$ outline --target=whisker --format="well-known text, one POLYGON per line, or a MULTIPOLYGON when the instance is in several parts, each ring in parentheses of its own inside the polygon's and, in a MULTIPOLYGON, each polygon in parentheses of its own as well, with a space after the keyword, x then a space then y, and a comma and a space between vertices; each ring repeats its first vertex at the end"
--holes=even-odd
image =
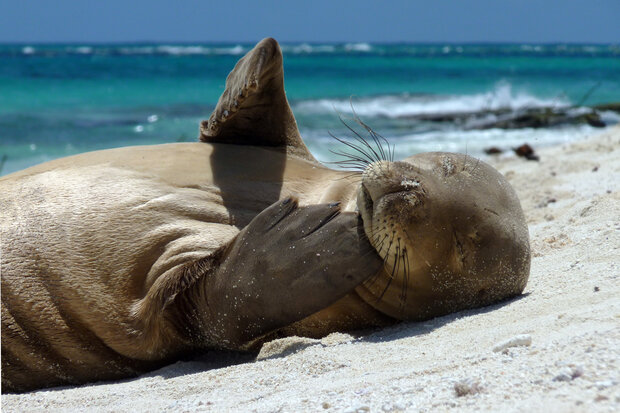
MULTIPOLYGON (((380 243, 375 247, 375 251, 380 255, 381 250, 383 249, 383 245, 385 240, 388 236, 387 234, 383 236, 383 238, 379 243, 378 238, 381 234, 372 234, 372 237, 375 244, 380 243)), ((383 270, 384 269, 382 269, 369 279, 367 281, 367 288, 371 288, 378 279, 383 270)), ((385 267, 386 258, 382 259, 385 267)))
POLYGON ((374 161, 371 155, 368 153, 362 148, 350 142, 348 142, 342 139, 338 138, 330 132, 329 133, 330 136, 335 139, 339 142, 347 146, 360 153, 366 159, 371 163, 374 161))
POLYGON ((333 178, 333 181, 348 180, 352 178, 355 178, 355 182, 357 183, 361 182, 362 178, 360 172, 351 171, 349 172, 353 172, 351 174, 338 178, 333 178))
POLYGON ((403 260, 403 270, 404 274, 403 279, 403 287, 401 291, 401 309, 405 310, 404 309, 406 303, 407 297, 407 292, 409 277, 409 262, 407 250, 406 248, 403 248, 402 254, 401 256, 403 260))
POLYGON ((463 165, 462 171, 466 171, 466 166, 468 155, 468 142, 466 142, 465 145, 465 155, 463 165))
POLYGON ((386 261, 386 257, 383 260, 383 266, 371 277, 366 281, 366 287, 370 289, 375 283, 375 282, 381 278, 380 276, 383 274, 386 261))
MULTIPOLYGON (((367 279, 365 283, 364 283, 369 290, 380 277, 383 272, 383 268, 381 268, 373 275, 368 279, 367 279)), ((369 254, 376 253, 375 251, 371 250, 370 250, 364 254, 364 257, 369 254)), ((367 240, 369 238, 368 237, 364 232, 364 236, 367 240)), ((384 262, 385 264, 385 259, 384 262)))
POLYGON ((352 106, 352 110, 355 117, 355 121, 367 131, 373 139, 373 140, 378 147, 381 153, 381 159, 386 160, 393 161, 393 154, 389 154, 389 149, 390 145, 387 139, 381 135, 375 132, 372 128, 362 121, 355 111, 352 106), (383 144, 379 141, 382 140, 388 147, 388 157, 383 148, 383 144))
POLYGON ((352 112, 354 116, 354 120, 366 130, 370 135, 377 146, 381 154, 381 160, 388 160, 385 153, 383 149, 383 145, 381 143, 378 138, 379 137, 387 144, 389 149, 389 143, 386 138, 376 132, 361 120, 361 119, 357 114, 355 110, 351 101, 350 103, 352 112))
MULTIPOLYGON (((375 248, 378 254, 380 255, 381 251, 383 250, 383 246, 385 242, 385 239, 389 237, 387 236, 389 235, 385 234, 378 247, 375 248)), ((389 254, 388 255, 387 253, 383 259, 383 270, 386 268, 388 259, 389 259, 389 254)), ((368 286, 369 288, 378 279, 378 275, 382 272, 378 272, 377 275, 368 286)), ((389 252, 389 248, 388 251, 389 252)))
POLYGON ((373 160, 378 161, 382 160, 381 156, 377 153, 373 147, 368 143, 366 139, 361 136, 360 134, 344 121, 342 117, 340 117, 340 121, 354 134, 354 138, 369 149, 374 156, 373 160))
POLYGON ((476 164, 472 169, 470 173, 476 172, 475 171, 478 167, 481 161, 480 158, 476 158, 477 160, 476 164))
MULTIPOLYGON (((341 115, 339 115, 341 122, 359 138, 373 153, 376 157, 377 162, 378 161, 386 159, 379 155, 369 144, 366 139, 362 137, 359 133, 351 128, 343 119, 341 115)), ((350 100, 350 105, 353 116, 353 120, 357 123, 364 126, 367 131, 368 130, 357 114, 353 105, 352 98, 350 100)), ((381 145, 377 145, 380 152, 382 152, 381 145)))
MULTIPOLYGON (((397 247, 395 252, 394 255, 394 264, 387 283, 384 289, 378 298, 377 301, 381 301, 385 294, 389 288, 392 282, 395 278, 400 264, 399 255, 399 247, 397 247)), ((400 244, 400 239, 399 242, 400 244)))
POLYGON ((330 161, 325 163, 331 164, 335 164, 336 165, 354 167, 359 168, 360 166, 363 170, 367 165, 367 163, 365 163, 359 160, 355 159, 347 159, 349 160, 334 161, 330 161))
MULTIPOLYGON (((398 238, 398 240, 397 253, 398 255, 397 260, 398 258, 397 274, 394 275, 397 276, 398 274, 398 270, 400 267, 400 261, 403 256, 403 249, 401 246, 401 240, 402 239, 398 238)), ((402 306, 402 298, 401 300, 401 308, 402 306)), ((403 263, 403 270, 404 268, 404 261, 403 263)), ((402 290, 401 292, 401 298, 402 296, 402 290)))
POLYGON ((352 172, 358 174, 362 173, 363 172, 365 168, 363 166, 352 164, 354 163, 349 163, 343 164, 334 162, 333 164, 340 167, 342 170, 352 172))
MULTIPOLYGON (((386 234, 380 242, 375 248, 379 254, 380 254, 383 248, 383 246, 385 242, 385 239, 389 236, 386 234)), ((375 240, 375 244, 376 243, 379 241, 375 240)))
POLYGON ((339 119, 346 128, 350 131, 355 142, 348 141, 337 137, 329 131, 329 135, 337 141, 355 151, 353 154, 340 151, 334 151, 330 150, 333 154, 344 157, 345 161, 325 162, 339 165, 342 167, 348 167, 364 169, 372 163, 379 162, 383 160, 393 162, 394 158, 395 146, 390 144, 386 138, 376 132, 360 119, 355 110, 351 101, 351 108, 353 115, 353 121, 362 127, 368 134, 372 140, 372 145, 369 139, 365 137, 348 123, 342 115, 338 113, 339 119))
POLYGON ((351 160, 357 160, 367 165, 370 163, 367 159, 358 155, 338 150, 328 150, 332 153, 339 156, 342 156, 351 160))
MULTIPOLYGON (((384 260, 384 267, 387 271, 387 266, 390 256, 391 247, 393 243, 395 236, 395 231, 393 231, 388 245, 384 260)), ((381 300, 387 289, 391 283, 392 279, 394 275, 394 268, 396 264, 396 261, 395 261, 392 269, 388 274, 390 278, 382 294, 378 297, 377 302, 381 300)))
POLYGON ((387 247, 387 251, 386 256, 388 255, 390 250, 393 243, 393 241, 395 237, 395 231, 393 231, 392 234, 392 236, 389 243, 387 247))
POLYGON ((369 165, 369 161, 362 157, 358 155, 344 152, 336 151, 329 151, 333 153, 344 158, 340 161, 354 161, 365 167, 369 165))

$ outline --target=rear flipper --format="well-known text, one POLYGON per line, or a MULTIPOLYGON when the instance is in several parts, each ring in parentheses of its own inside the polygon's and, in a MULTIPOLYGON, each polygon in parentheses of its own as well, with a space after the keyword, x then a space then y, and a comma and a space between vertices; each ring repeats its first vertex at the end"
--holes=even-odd
POLYGON ((314 159, 304 144, 298 131, 296 122, 287 100, 284 88, 282 54, 278 44, 273 38, 266 38, 260 42, 238 62, 226 81, 226 88, 219 100, 215 109, 208 120, 201 123, 200 130, 200 140, 205 142, 263 146, 272 147, 310 160, 314 159))

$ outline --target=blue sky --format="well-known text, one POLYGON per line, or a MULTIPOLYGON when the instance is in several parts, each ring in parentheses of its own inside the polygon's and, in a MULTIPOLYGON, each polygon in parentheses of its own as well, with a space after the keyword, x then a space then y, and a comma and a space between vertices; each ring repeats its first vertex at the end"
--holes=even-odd
POLYGON ((620 43, 620 0, 434 0, 430 1, 330 0, 281 1, 269 0, 234 0, 224 1, 184 0, 0 0, 0 42, 38 43, 43 42, 133 42, 137 41, 226 42, 253 42, 270 35, 282 42, 327 42, 331 41, 402 42, 547 42, 620 43))

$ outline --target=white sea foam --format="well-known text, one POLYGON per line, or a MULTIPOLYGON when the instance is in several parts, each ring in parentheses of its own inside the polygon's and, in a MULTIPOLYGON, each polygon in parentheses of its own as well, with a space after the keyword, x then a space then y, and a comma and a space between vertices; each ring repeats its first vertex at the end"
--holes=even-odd
POLYGON ((157 46, 156 51, 159 53, 174 55, 193 55, 208 54, 209 49, 201 46, 181 46, 167 45, 157 46))
POLYGON ((510 84, 501 83, 494 90, 484 93, 465 95, 394 95, 380 96, 350 100, 346 99, 322 99, 299 102, 295 106, 296 111, 312 114, 333 113, 335 111, 348 114, 352 112, 351 103, 358 115, 367 117, 378 116, 392 118, 433 114, 449 114, 468 113, 487 110, 509 109, 514 110, 529 107, 544 107, 548 106, 561 107, 571 104, 564 98, 540 98, 524 92, 514 92, 510 84))
POLYGON ((298 45, 281 45, 282 52, 286 54, 288 53, 297 54, 302 54, 325 53, 332 53, 336 51, 336 47, 332 45, 312 45, 307 43, 303 43, 298 45))
POLYGON ((116 51, 119 53, 127 55, 138 55, 143 54, 147 55, 152 54, 160 54, 176 56, 195 55, 240 55, 245 53, 248 49, 240 45, 229 47, 211 47, 196 45, 161 45, 157 46, 135 46, 121 47, 117 49, 103 50, 103 52, 111 52, 116 51))
MULTIPOLYGON (((522 51, 531 52, 539 52, 543 51, 543 47, 542 47, 539 45, 535 45, 523 44, 525 45, 521 45, 520 48, 522 51)), ((558 46, 559 49, 562 46, 558 46)))
POLYGON ((308 54, 313 53, 314 49, 310 44, 306 43, 302 43, 302 44, 294 46, 281 46, 283 54, 284 53, 291 52, 295 54, 299 54, 301 53, 308 54))
MULTIPOLYGON (((139 54, 202 55, 241 55, 251 49, 253 44, 226 45, 204 44, 187 45, 179 44, 143 45, 138 44, 113 46, 103 45, 79 46, 57 46, 41 48, 36 48, 32 46, 25 46, 21 48, 22 54, 31 54, 56 55, 81 53, 86 54, 94 53, 99 55, 118 54, 132 55, 139 54)), ((442 45, 419 45, 413 44, 392 46, 361 42, 353 43, 314 44, 306 43, 281 44, 283 53, 296 55, 301 54, 340 54, 363 53, 389 54, 395 51, 399 54, 414 56, 426 56, 463 54, 472 53, 476 55, 485 52, 487 46, 450 44, 442 45)), ((603 54, 620 55, 620 47, 614 44, 608 45, 534 45, 524 44, 514 48, 511 52, 530 54, 534 53, 555 52, 562 54, 570 53, 603 54)))
POLYGON ((510 153, 510 149, 517 147, 524 143, 529 143, 535 148, 566 143, 582 139, 594 133, 596 129, 586 125, 582 125, 553 129, 530 129, 506 130, 502 129, 474 130, 468 131, 458 130, 446 132, 438 131, 402 136, 391 140, 395 145, 395 158, 400 159, 419 152, 442 151, 467 153, 476 156, 481 156, 486 148, 494 146, 510 153))
POLYGON ((366 43, 347 43, 349 44, 345 44, 344 49, 347 51, 364 52, 368 52, 372 51, 372 47, 370 44, 366 43))
POLYGON ((245 49, 242 45, 237 45, 233 47, 217 48, 213 49, 214 54, 233 55, 240 55, 246 52, 249 49, 245 49))
POLYGON ((149 46, 137 46, 133 47, 122 47, 117 50, 121 54, 129 55, 136 54, 152 54, 156 51, 155 47, 149 46))
POLYGON ((600 111, 599 114, 601 118, 602 121, 606 124, 611 124, 620 123, 620 114, 612 111, 600 111))
MULTIPOLYGON (((434 131, 404 135, 395 137, 380 131, 388 140, 394 149, 394 159, 399 160, 417 153, 439 151, 466 153, 478 157, 484 156, 484 149, 494 146, 504 150, 508 154, 512 153, 511 149, 519 146, 524 143, 529 143, 536 149, 541 147, 567 143, 583 139, 598 130, 586 125, 549 129, 531 129, 509 130, 497 129, 465 131, 461 130, 445 131, 434 131)), ((307 144, 313 154, 322 162, 330 162, 343 159, 331 151, 337 150, 346 152, 351 150, 327 135, 310 134, 302 132, 307 144)))
POLYGON ((90 54, 93 52, 93 48, 88 46, 81 46, 74 49, 75 53, 82 54, 90 54))

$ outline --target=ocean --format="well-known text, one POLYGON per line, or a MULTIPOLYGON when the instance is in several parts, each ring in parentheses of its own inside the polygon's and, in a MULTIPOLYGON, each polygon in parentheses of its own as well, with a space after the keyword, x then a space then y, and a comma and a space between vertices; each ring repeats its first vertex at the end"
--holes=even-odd
MULTIPOLYGON (((476 128, 475 124, 533 108, 548 108, 552 110, 587 111, 583 106, 620 101, 620 45, 514 44, 381 44, 356 43, 312 44, 283 44, 286 91, 302 135, 310 149, 320 161, 334 161, 340 158, 332 152, 343 148, 330 134, 349 140, 351 134, 341 120, 354 125, 352 107, 358 117, 393 144, 396 159, 420 152, 438 150, 463 152, 482 157, 484 149, 493 146, 506 150, 524 143, 537 147, 580 139, 596 129, 588 124, 563 123, 552 127, 504 129, 494 127, 476 128)), ((48 160, 87 151, 123 146, 197 140, 199 122, 208 117, 224 88, 226 77, 238 59, 254 45, 248 44, 47 44, 0 44, 0 174, 6 174, 48 160)), ((600 111, 601 120, 608 125, 620 122, 617 112, 600 111)))

